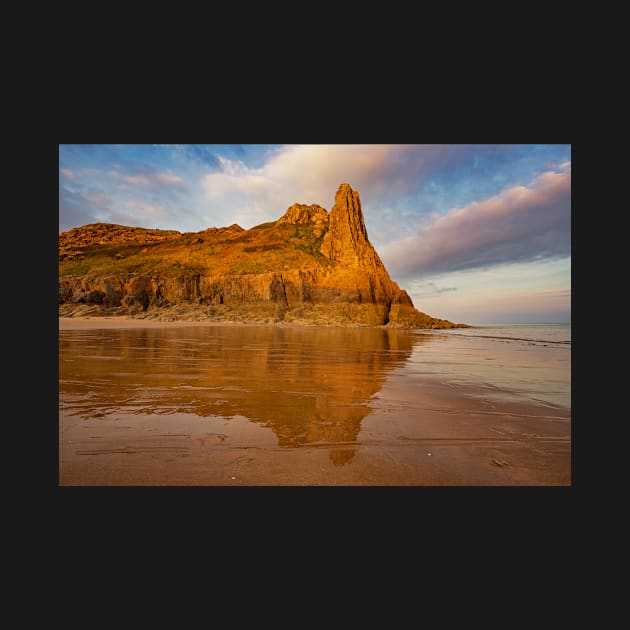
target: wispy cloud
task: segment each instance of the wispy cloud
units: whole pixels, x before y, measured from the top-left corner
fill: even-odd
[[[206,165],[214,167],[218,166],[218,161],[214,147],[211,145],[187,144],[189,145],[174,145],[174,147],[189,159],[199,162]]]
[[[417,226],[413,234],[390,243],[381,248],[381,256],[393,275],[404,278],[461,269],[479,268],[507,262],[533,260],[550,257],[570,255],[571,184],[570,163],[566,162],[554,171],[547,171],[536,177],[527,186],[515,185],[505,188],[501,193],[450,211]]]
[[[434,282],[415,283],[414,290],[414,295],[421,298],[428,297],[434,297],[441,294],[453,292],[458,290],[457,287],[440,287]]]
[[[154,183],[147,176],[143,175],[133,176],[129,176],[121,174],[115,171],[112,171],[112,174],[119,177],[125,181],[129,183],[144,186],[150,186]]]
[[[500,264],[487,268],[468,269],[437,274],[429,280],[410,279],[400,282],[410,295],[415,305],[419,310],[454,321],[470,323],[512,321],[529,322],[538,321],[543,322],[570,321],[571,303],[571,266],[570,257],[541,259],[534,262],[515,262]],[[457,290],[430,294],[431,283],[438,287],[456,287]]]
[[[87,188],[73,189],[63,186],[59,190],[59,219],[60,231],[65,231],[77,225],[82,225],[99,222],[104,222],[142,227],[146,227],[147,217],[155,219],[173,219],[168,210],[162,207],[140,201],[133,200],[126,204],[117,203],[112,197],[100,190]]]
[[[60,168],[59,171],[62,176],[69,180],[74,181],[76,177],[75,173],[69,169],[64,168]]]
[[[160,172],[155,175],[155,179],[159,182],[166,185],[175,186],[179,187],[183,185],[183,179],[171,172]]]
[[[558,299],[564,300],[571,298],[572,290],[570,289],[560,289],[556,288],[551,290],[541,291],[540,294],[546,299]]]
[[[154,217],[165,217],[169,215],[169,212],[165,208],[151,204],[139,201],[133,201],[129,202],[129,206],[143,215]]]
[[[184,183],[182,178],[169,171],[162,171],[149,172],[133,175],[127,175],[114,168],[108,172],[113,177],[120,179],[130,184],[151,188],[164,186],[169,187],[182,187]]]
[[[119,222],[115,218],[123,219],[126,217],[117,214],[112,199],[98,190],[92,189],[83,189],[77,190],[62,185],[59,190],[59,216],[60,232],[76,226],[103,221]]]

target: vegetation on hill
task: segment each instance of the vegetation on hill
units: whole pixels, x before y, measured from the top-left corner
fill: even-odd
[[[59,238],[59,275],[116,274],[172,275],[184,272],[209,275],[232,274],[236,275],[312,268],[331,264],[319,251],[325,232],[316,235],[315,224],[297,224],[270,222],[245,230],[235,225],[225,228],[212,228],[196,233],[146,229],[101,223],[83,226],[61,234]]]

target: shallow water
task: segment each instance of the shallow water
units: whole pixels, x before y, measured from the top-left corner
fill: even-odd
[[[60,484],[285,485],[454,485],[563,484],[570,483],[570,348],[468,336],[430,334],[374,328],[298,328],[239,326],[169,327],[160,328],[61,330],[59,336]]]
[[[478,385],[488,390],[486,395],[497,400],[518,400],[563,407],[571,409],[571,342],[567,338],[567,327],[525,326],[506,326],[499,328],[483,327],[422,333],[424,337],[434,337],[437,343],[426,344],[422,352],[414,352],[408,364],[410,370],[427,373],[461,385]]]
[[[465,328],[428,331],[424,334],[443,334],[465,336],[471,336],[508,341],[521,341],[544,345],[571,345],[571,324],[485,324],[483,325],[475,325]]]

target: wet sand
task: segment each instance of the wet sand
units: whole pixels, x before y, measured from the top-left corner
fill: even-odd
[[[60,485],[570,485],[571,408],[518,395],[513,391],[432,367],[453,345],[449,339],[381,329],[305,329],[227,325],[223,328],[198,322],[154,322],[100,318],[65,318],[60,324],[59,479]]]

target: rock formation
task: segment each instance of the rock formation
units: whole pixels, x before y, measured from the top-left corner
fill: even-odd
[[[317,205],[294,204],[276,221],[245,230],[236,224],[226,228],[212,228],[196,233],[144,229],[104,224],[87,225],[59,235],[59,315],[123,314],[149,318],[328,324],[385,325],[412,328],[446,328],[458,325],[417,312],[407,293],[393,282],[368,237],[358,192],[345,183],[339,187],[331,213]]]

